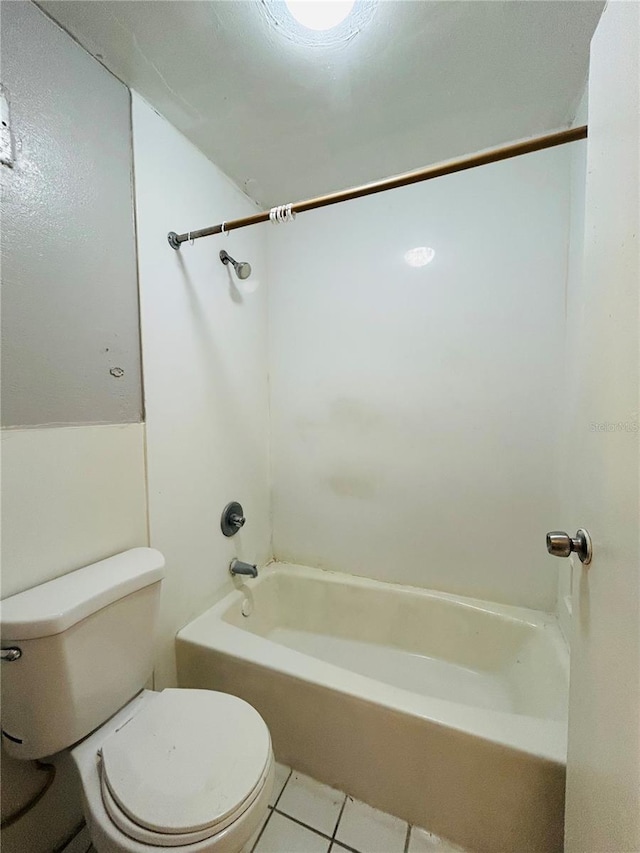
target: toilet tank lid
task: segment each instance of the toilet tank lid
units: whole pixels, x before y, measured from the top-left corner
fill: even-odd
[[[145,547],[137,547],[84,567],[5,599],[1,603],[1,638],[3,642],[47,637],[63,632],[78,622],[119,599],[163,579],[165,561],[163,556],[158,550]]]

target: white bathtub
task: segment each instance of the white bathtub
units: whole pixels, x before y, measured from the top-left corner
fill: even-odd
[[[260,711],[270,727],[277,759],[371,804],[475,851],[562,851],[568,666],[567,651],[554,619],[538,612],[286,564],[271,564],[256,581],[238,582],[238,587],[176,636],[180,686],[223,690],[246,699]]]

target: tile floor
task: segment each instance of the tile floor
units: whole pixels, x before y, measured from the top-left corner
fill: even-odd
[[[461,849],[419,827],[409,826],[406,822],[377,810],[283,765],[277,763],[275,782],[268,813],[262,825],[244,849],[243,853],[437,853],[465,853]],[[88,853],[96,853],[91,847]]]
[[[243,853],[351,853],[461,853],[461,849],[422,829],[410,826],[404,821],[376,810],[340,791],[331,788],[278,763],[276,767],[276,779],[267,817]]]

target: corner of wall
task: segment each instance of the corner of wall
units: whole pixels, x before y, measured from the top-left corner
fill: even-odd
[[[573,144],[571,154],[569,230],[567,271],[565,295],[566,330],[565,335],[565,387],[570,390],[574,385],[573,374],[575,367],[573,356],[575,313],[582,275],[582,259],[584,240],[584,222],[586,163],[586,141]],[[573,557],[568,562],[564,561],[559,565],[556,610],[558,621],[565,640],[570,646],[572,613],[572,581],[574,568]],[[565,466],[568,456],[567,447],[570,414],[566,406],[562,412],[560,451],[557,469],[559,473],[558,486],[560,497],[560,517],[571,519],[571,504],[570,479]],[[571,126],[588,124],[588,80],[585,84]]]
[[[570,123],[571,127],[581,126],[582,125],[587,124],[588,118],[588,76],[587,76],[582,90],[573,112],[573,117]]]

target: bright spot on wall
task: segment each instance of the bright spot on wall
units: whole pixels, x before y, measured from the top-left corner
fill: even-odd
[[[306,28],[316,31],[324,31],[332,29],[346,19],[352,10],[356,0],[286,0],[286,5],[291,15]]]
[[[408,250],[403,257],[408,265],[414,267],[421,267],[431,262],[435,255],[434,249],[427,247],[418,247]]]

